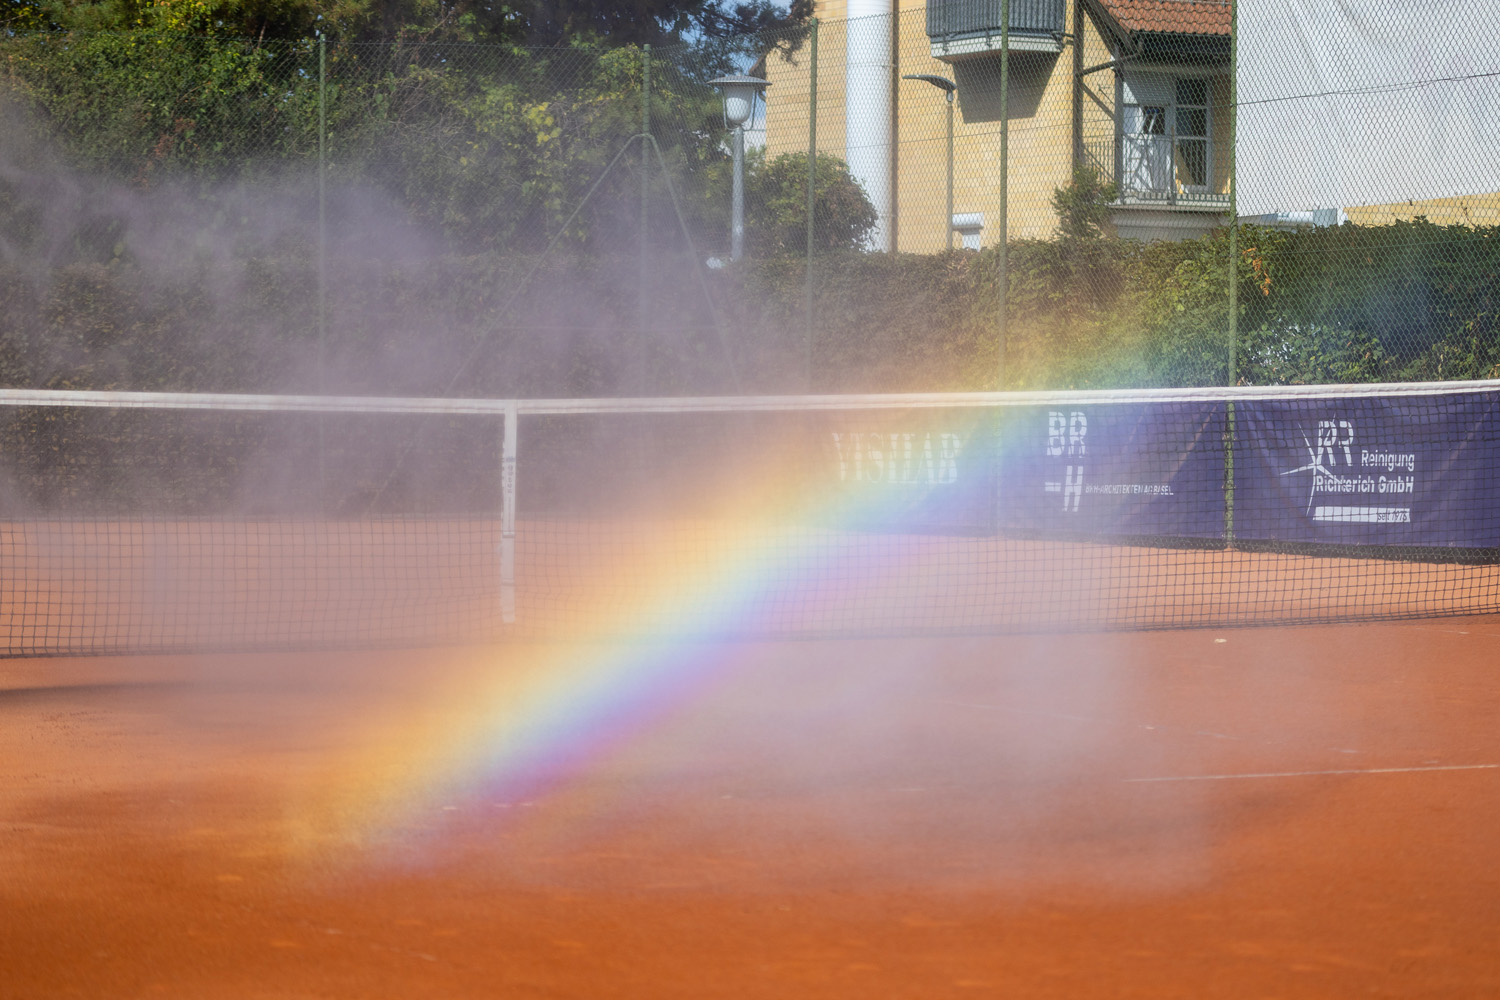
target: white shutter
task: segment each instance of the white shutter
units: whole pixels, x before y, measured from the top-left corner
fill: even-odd
[[[1128,70],[1123,74],[1124,104],[1149,105],[1169,107],[1174,103],[1174,78],[1170,75],[1155,73],[1132,72]]]

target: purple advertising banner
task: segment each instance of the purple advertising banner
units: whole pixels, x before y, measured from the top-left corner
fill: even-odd
[[[1020,533],[1064,534],[1100,537],[1223,538],[1225,526],[1225,405],[1220,402],[1151,403],[1133,404],[1073,404],[1008,410],[1000,416],[999,528]]]
[[[842,527],[885,533],[975,535],[995,532],[996,447],[993,411],[956,409],[935,412],[843,414],[830,417],[822,434],[824,470],[831,475],[831,494],[838,502],[826,505],[820,516],[833,519]]]
[[[1500,398],[1494,394],[1461,393],[1442,395],[1239,401],[1236,405],[1234,534],[1238,539],[1351,545],[1486,548],[1500,547],[1500,505],[1495,501],[1500,470]]]

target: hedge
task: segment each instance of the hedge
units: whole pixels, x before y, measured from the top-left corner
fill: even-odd
[[[644,263],[635,255],[450,253],[358,192],[342,192],[331,202],[326,341],[319,343],[315,194],[308,185],[281,188],[274,205],[243,191],[205,204],[157,187],[146,201],[73,190],[71,208],[38,210],[32,193],[0,184],[0,380],[8,386],[141,389],[570,395],[956,390],[993,387],[999,366],[997,249],[897,256],[835,251],[813,258],[814,306],[809,344],[805,259],[788,255],[709,269],[680,250],[654,249]],[[1237,380],[1254,384],[1480,378],[1500,375],[1500,237],[1496,230],[1415,222],[1379,227],[1350,225],[1292,232],[1240,227]],[[1223,384],[1228,377],[1227,231],[1199,239],[1153,245],[1107,238],[1015,241],[1010,247],[1004,385],[1022,388]]]

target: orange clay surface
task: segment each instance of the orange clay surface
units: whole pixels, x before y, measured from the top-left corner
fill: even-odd
[[[692,651],[700,665],[614,716],[606,737],[563,734],[546,778],[476,769],[463,786],[426,780],[427,745],[445,733],[474,733],[481,691],[557,651],[539,646],[392,653],[0,661],[0,998],[712,998],[1271,998],[1500,997],[1500,619],[1454,618],[1401,624],[979,639],[764,644]],[[449,787],[441,798],[396,792]]]

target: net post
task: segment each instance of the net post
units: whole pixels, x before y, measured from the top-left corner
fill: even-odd
[[[1238,315],[1238,218],[1236,173],[1237,119],[1237,1],[1230,0],[1230,71],[1228,84],[1229,110],[1229,159],[1228,182],[1229,205],[1228,262],[1228,368],[1227,385],[1233,386],[1237,383]]]
[[[1237,361],[1238,341],[1238,217],[1236,176],[1237,114],[1238,109],[1237,78],[1238,67],[1237,48],[1237,0],[1230,0],[1230,69],[1228,90],[1229,102],[1229,160],[1228,183],[1229,192],[1228,275],[1228,330],[1227,385],[1232,388],[1238,381]],[[1226,548],[1233,549],[1235,544],[1234,527],[1235,480],[1234,446],[1237,428],[1234,402],[1230,399],[1226,404],[1225,465],[1225,515],[1224,532]]]
[[[1007,331],[1008,261],[1008,120],[1010,0],[1001,0],[1000,16],[1001,24],[1001,47],[999,65],[1000,83],[999,193],[999,251],[997,279],[999,300],[997,322],[997,354],[995,374],[996,390],[1003,390],[1005,386],[1005,362]]]
[[[807,189],[806,264],[805,283],[804,388],[810,393],[813,383],[814,297],[815,214],[818,98],[818,19],[814,16],[810,21],[808,154],[806,185]]]
[[[515,551],[516,525],[516,478],[519,406],[516,400],[508,400],[504,408],[501,463],[501,521],[500,576],[502,622],[507,625],[516,623]]]

